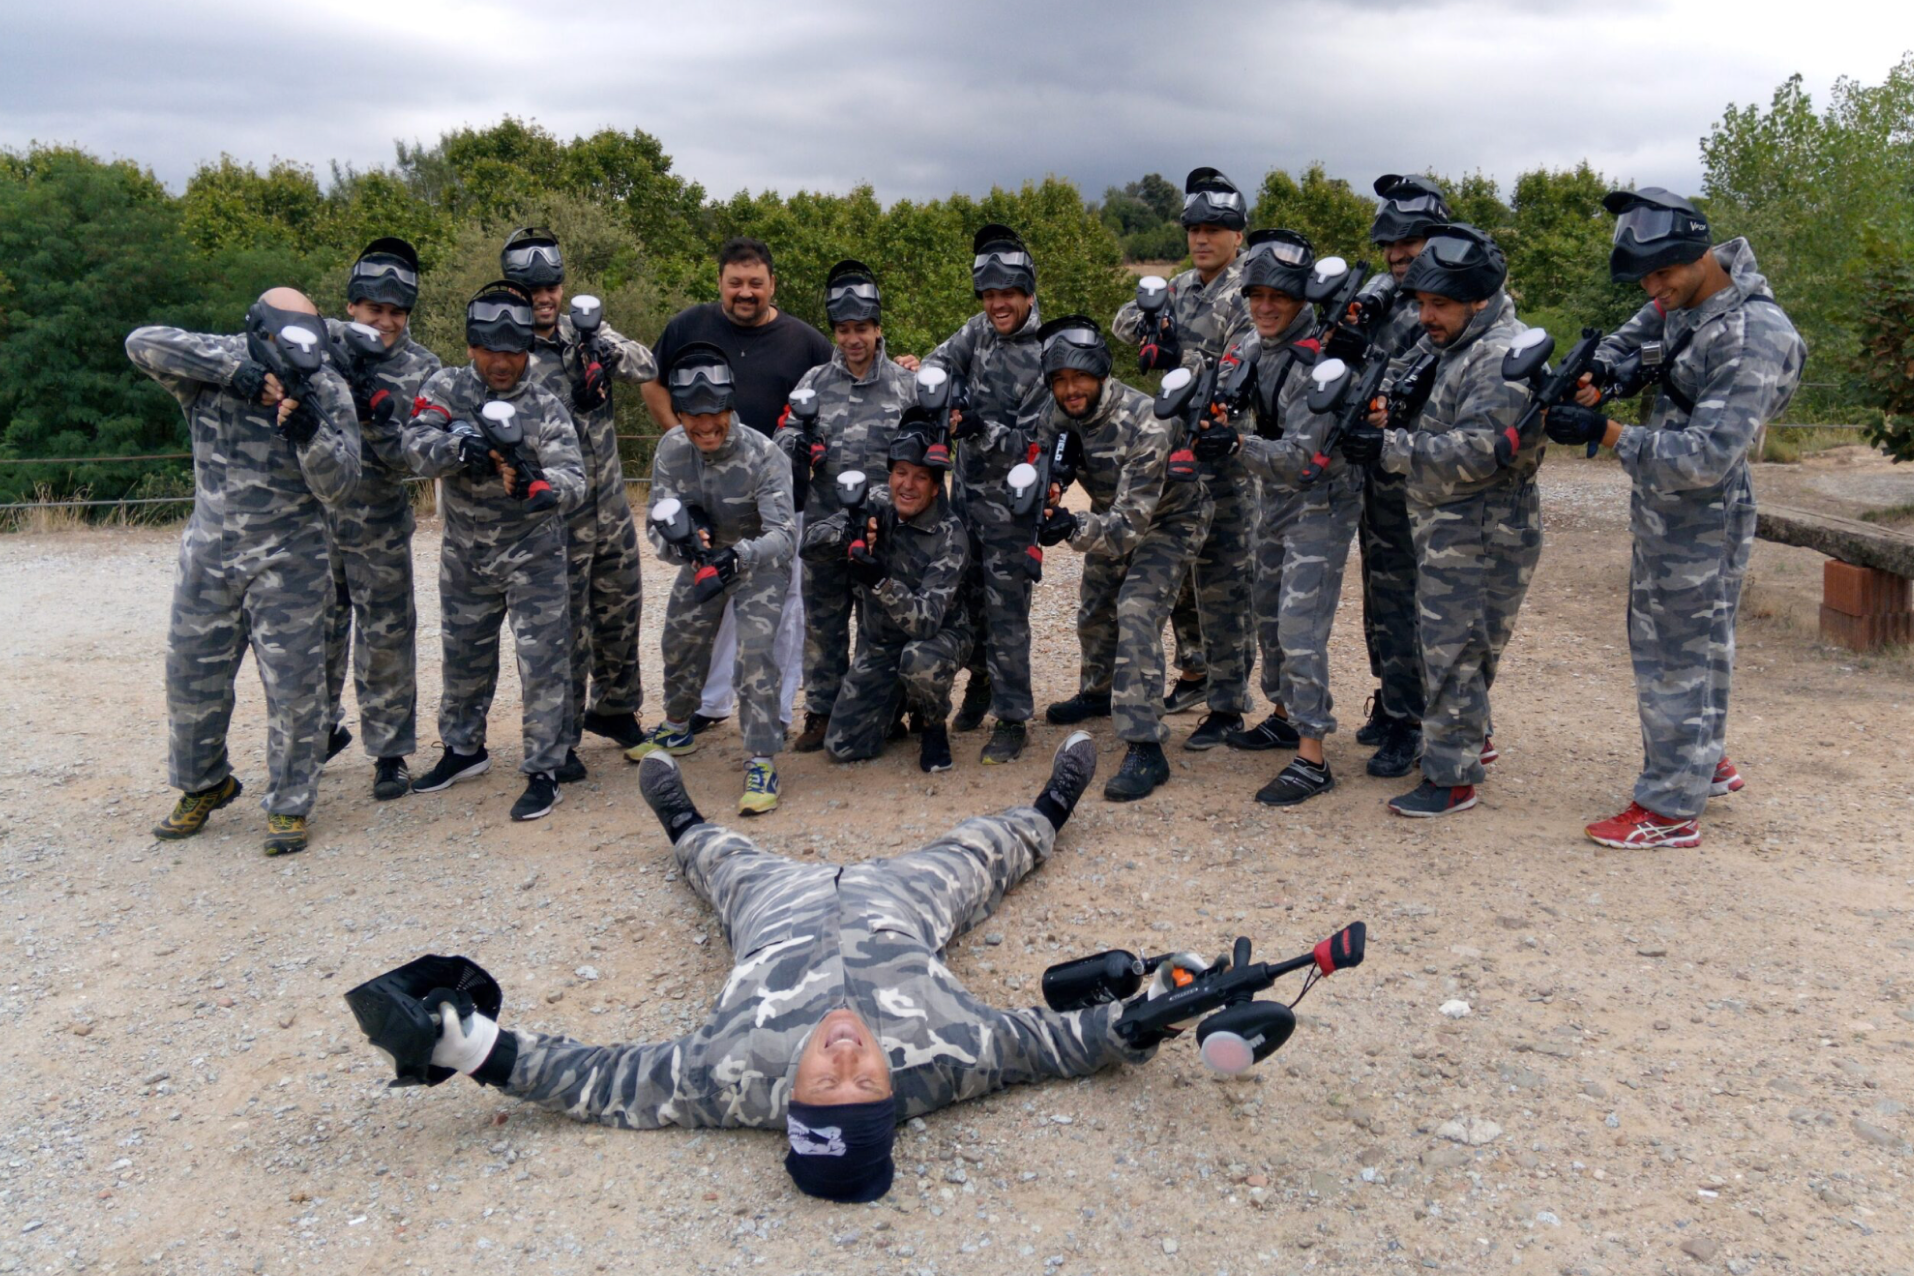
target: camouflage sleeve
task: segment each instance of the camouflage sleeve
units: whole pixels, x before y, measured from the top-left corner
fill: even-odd
[[[357,413],[344,380],[335,372],[326,369],[313,378],[308,394],[310,402],[301,405],[314,413],[319,424],[312,438],[302,447],[295,448],[297,463],[309,489],[322,501],[331,504],[346,498],[358,484],[362,471],[361,441]]]
[[[657,362],[652,350],[643,344],[618,332],[608,324],[601,324],[598,334],[599,343],[611,356],[609,363],[615,375],[622,380],[641,383],[657,380],[659,373]]]
[[[648,498],[651,508],[668,498],[685,499],[683,493],[691,491],[693,486],[679,473],[680,457],[691,447],[680,425],[669,429],[658,444],[654,456]],[[662,561],[681,566],[691,561],[688,554],[662,537],[646,513],[641,516],[647,538]]]
[[[1646,342],[1660,338],[1665,326],[1664,314],[1651,301],[1597,345],[1596,357],[1611,363],[1642,347]]]
[[[1154,1056],[1154,1047],[1138,1050],[1125,1043],[1114,1028],[1125,1006],[1119,1002],[1077,1011],[1059,1012],[1043,1007],[995,1012],[998,1050],[994,1062],[998,1070],[996,1089],[1011,1084],[1085,1076],[1118,1063],[1142,1064]]]
[[[972,364],[977,338],[977,324],[967,321],[953,335],[940,344],[921,361],[923,365],[939,366],[952,375],[968,378]]]
[[[1141,334],[1142,320],[1141,309],[1133,299],[1125,302],[1114,315],[1109,326],[1110,335],[1119,341],[1132,345],[1138,344]]]
[[[565,1037],[511,1030],[518,1051],[507,1083],[501,1088],[506,1093],[578,1120],[598,1122],[623,1128],[656,1128],[671,1124],[687,1124],[694,1106],[676,1104],[684,1042],[606,1046],[589,1046]]]
[[[208,334],[190,333],[174,327],[148,326],[135,329],[126,339],[126,351],[133,364],[163,386],[184,405],[189,405],[205,386],[225,387],[243,362],[236,339]]]
[[[1693,411],[1686,425],[1676,430],[1625,426],[1614,449],[1625,471],[1645,489],[1670,492],[1716,487],[1745,456],[1759,427],[1781,411],[1791,397],[1801,371],[1802,347],[1791,326],[1781,323],[1765,332],[1755,327],[1745,306],[1726,315],[1692,343],[1681,362],[1686,363],[1698,356],[1702,373]]]
[[[1079,516],[1079,527],[1067,543],[1080,552],[1097,551],[1117,559],[1131,553],[1147,531],[1163,491],[1171,442],[1169,424],[1144,411],[1119,472],[1117,484],[1110,508],[1102,513],[1091,511]]]
[[[450,421],[457,419],[457,409],[452,405],[446,392],[452,372],[444,370],[429,377],[419,389],[414,409],[400,431],[401,449],[405,467],[415,474],[429,478],[439,478],[452,473],[460,467],[458,445],[446,428]]]
[[[384,427],[361,422],[363,444],[386,469],[404,473],[409,467],[404,451],[403,427],[425,382],[440,369],[441,364],[437,356],[416,342],[410,342],[399,358],[402,365],[391,375],[381,375],[382,387],[395,397],[396,407],[392,419]]]
[[[1412,482],[1478,482],[1494,476],[1500,468],[1494,446],[1500,433],[1519,419],[1528,401],[1528,388],[1503,380],[1499,370],[1505,347],[1478,343],[1461,374],[1465,379],[1458,395],[1455,419],[1446,431],[1436,432],[1418,429],[1386,429],[1381,465],[1388,471],[1409,476]]]
[[[938,633],[962,586],[968,563],[968,540],[956,520],[947,520],[940,532],[941,542],[936,553],[927,561],[922,578],[908,583],[890,576],[879,582],[871,595],[888,616],[912,640],[922,640]]]
[[[760,519],[761,533],[756,537],[741,541],[732,547],[743,565],[753,570],[773,569],[789,564],[796,547],[792,472],[786,458],[775,449],[766,448],[753,468],[755,480],[754,496]]]
[[[568,515],[579,508],[588,494],[577,430],[568,408],[555,395],[535,387],[527,397],[526,408],[534,408],[538,419],[536,432],[527,429],[526,437],[558,500],[560,511]]]
[[[831,561],[844,555],[847,543],[847,511],[840,510],[827,517],[813,521],[807,520],[803,528],[800,554],[804,559],[814,561]]]

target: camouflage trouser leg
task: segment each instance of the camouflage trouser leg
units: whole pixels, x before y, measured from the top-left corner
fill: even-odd
[[[1404,477],[1373,468],[1365,470],[1360,534],[1364,633],[1372,671],[1381,686],[1381,710],[1391,718],[1416,722],[1423,716],[1423,662],[1417,646],[1416,576],[1418,556],[1411,528]]]
[[[782,924],[787,917],[812,911],[835,890],[839,868],[829,864],[802,864],[762,850],[744,835],[711,823],[701,823],[687,830],[674,846],[674,855],[688,885],[713,908],[734,954],[741,958],[782,935]]]
[[[1117,738],[1130,743],[1162,743],[1170,734],[1161,721],[1164,686],[1163,628],[1177,590],[1204,537],[1204,525],[1197,521],[1178,526],[1152,527],[1125,560],[1093,554],[1085,557],[1078,621],[1079,636],[1084,655],[1079,684],[1088,693],[1110,693]]]
[[[826,560],[806,561],[801,590],[806,624],[804,637],[803,676],[807,711],[821,716],[830,715],[851,662],[851,620],[855,601],[846,558],[839,556]]]
[[[1634,789],[1634,801],[1667,818],[1700,816],[1708,800],[1714,770],[1724,751],[1739,602],[1754,536],[1755,504],[1745,476],[1725,492],[1685,493],[1646,505],[1639,494],[1634,498],[1629,633],[1643,737],[1644,763]]]
[[[837,761],[856,761],[881,755],[899,702],[936,723],[949,717],[951,686],[970,652],[971,637],[967,626],[951,625],[928,638],[899,644],[862,641],[833,703],[824,748]]]
[[[361,743],[370,758],[403,757],[416,751],[416,627],[411,546],[414,519],[407,496],[401,488],[392,501],[377,508],[358,510],[352,525],[333,524],[332,569],[335,597],[328,623],[326,669],[330,727],[343,722],[343,686],[349,650],[358,704]],[[349,633],[356,629],[357,641],[348,648]]]
[[[169,783],[187,792],[199,791],[219,784],[232,772],[225,743],[234,701],[234,683],[245,652],[250,645],[264,688],[268,716],[267,753],[269,780],[261,807],[273,814],[306,815],[313,805],[325,738],[324,661],[328,558],[323,539],[314,536],[310,545],[290,548],[249,580],[225,572],[183,545],[170,616],[166,676],[169,729]]]
[[[1282,652],[1280,700],[1300,735],[1320,741],[1337,729],[1329,685],[1328,642],[1341,595],[1345,567],[1361,509],[1360,477],[1347,471],[1335,479],[1312,486],[1303,495],[1301,508],[1288,533],[1281,580],[1278,629]]]
[[[1489,724],[1488,690],[1541,550],[1541,531],[1536,490],[1532,482],[1518,489],[1497,489],[1442,506],[1411,506],[1418,557],[1417,592],[1425,693],[1423,775],[1434,784],[1449,786],[1479,784],[1486,774],[1479,757]]]
[[[1203,649],[1209,675],[1208,706],[1212,712],[1245,713],[1249,707],[1248,683],[1255,656],[1251,619],[1253,584],[1253,544],[1257,519],[1258,483],[1235,457],[1213,478],[1207,480],[1215,510],[1194,566],[1196,597],[1202,625]]]
[[[1186,573],[1179,587],[1171,612],[1171,626],[1175,642],[1174,663],[1181,676],[1194,680],[1208,675],[1208,663],[1205,656],[1201,623],[1196,603],[1194,567]]]
[[[739,701],[740,728],[746,750],[753,756],[773,756],[782,750],[784,734],[780,713],[780,672],[775,657],[775,642],[790,581],[788,563],[742,572],[734,587],[698,605],[691,600],[693,567],[680,567],[668,600],[662,639],[667,719],[684,724],[698,710],[713,654],[714,640],[728,600],[732,606],[737,637],[734,682]]]
[[[1302,507],[1303,493],[1272,483],[1265,483],[1255,546],[1255,570],[1252,597],[1255,629],[1260,659],[1259,685],[1264,696],[1273,706],[1285,704],[1282,691],[1283,657],[1279,627],[1286,539]]]
[[[570,676],[571,633],[563,522],[553,519],[506,546],[474,548],[448,542],[442,549],[440,575],[444,690],[438,722],[445,746],[461,753],[471,753],[485,745],[487,717],[497,687],[502,622],[510,622],[516,649],[522,700],[523,773],[550,772],[561,766],[572,738]]]
[[[970,597],[970,628],[977,638],[966,666],[974,675],[979,669],[987,673],[991,684],[991,711],[1001,722],[1027,721],[1033,714],[1030,662],[1030,604],[1033,583],[1022,567],[1026,546],[1020,542],[997,548],[973,534]]]
[[[1017,806],[993,815],[968,818],[945,836],[916,851],[886,860],[871,861],[845,870],[846,879],[859,878],[855,885],[892,895],[901,914],[921,919],[928,925],[933,943],[940,948],[993,915],[1008,891],[1050,856],[1057,832],[1033,807]]]
[[[1080,647],[1079,692],[1085,695],[1111,695],[1118,646],[1117,599],[1127,573],[1128,559],[1094,553],[1084,555],[1082,560],[1077,629]],[[1188,580],[1186,570],[1180,574],[1182,583]],[[1157,647],[1161,650],[1160,628]]]
[[[638,712],[644,702],[638,644],[642,610],[642,578],[639,539],[632,511],[621,489],[608,499],[601,499],[598,530],[589,572],[590,703],[579,696],[585,678],[576,668],[573,674],[575,710],[615,715]]]

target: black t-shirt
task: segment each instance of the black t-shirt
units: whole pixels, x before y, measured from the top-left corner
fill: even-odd
[[[813,326],[781,310],[769,323],[747,328],[731,322],[716,302],[686,308],[668,322],[654,350],[661,371],[668,371],[680,351],[691,342],[709,342],[723,350],[730,359],[736,384],[736,419],[768,435],[774,430],[791,391],[808,370],[831,359],[835,347]]]

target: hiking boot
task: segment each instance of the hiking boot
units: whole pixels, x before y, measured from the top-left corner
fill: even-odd
[[[778,805],[778,777],[774,764],[768,760],[753,759],[747,763],[745,770],[745,787],[740,802],[740,813],[744,815],[759,815],[775,810]]]
[[[728,715],[711,716],[694,712],[689,721],[688,728],[693,735],[700,734],[727,721]]]
[[[624,749],[634,747],[643,742],[644,731],[635,713],[612,714],[596,712],[586,712],[581,724],[584,731],[612,740]]]
[[[1118,772],[1107,781],[1103,791],[1106,801],[1126,802],[1145,798],[1171,777],[1170,766],[1159,743],[1153,742],[1132,742]]]
[[[687,829],[704,821],[683,786],[681,773],[675,760],[667,753],[659,751],[647,756],[640,768],[639,780],[641,794],[658,818],[671,841],[675,843]]]
[[[1263,804],[1280,807],[1294,806],[1334,789],[1335,782],[1327,762],[1314,763],[1297,756],[1280,773],[1256,793],[1256,801]]]
[[[1745,782],[1732,762],[1724,755],[1718,762],[1711,781],[1710,790],[1710,797],[1724,796],[1740,790],[1745,786]]]
[[[1585,833],[1594,841],[1605,846],[1621,849],[1692,848],[1699,845],[1700,835],[1697,820],[1663,817],[1631,801],[1630,806],[1614,817],[1586,826]]]
[[[1389,800],[1387,807],[1397,815],[1414,818],[1428,818],[1441,816],[1464,810],[1476,805],[1478,795],[1473,785],[1449,786],[1439,785],[1425,779],[1412,791]]]
[[[1355,742],[1366,747],[1374,748],[1382,744],[1384,739],[1384,725],[1391,720],[1383,709],[1381,689],[1379,688],[1367,698],[1365,705],[1366,721],[1354,734]]]
[[[566,757],[554,774],[555,781],[560,784],[574,783],[584,780],[588,773],[585,765],[573,748],[567,751]]]
[[[425,775],[413,781],[412,790],[417,793],[441,791],[455,783],[481,775],[490,769],[489,753],[483,748],[472,754],[463,754],[446,747],[433,768]]]
[[[642,742],[625,752],[626,759],[633,762],[639,762],[650,753],[660,751],[676,756],[684,756],[694,752],[697,747],[695,732],[691,727],[675,727],[668,722],[662,722],[645,733]]]
[[[1240,732],[1244,724],[1244,718],[1240,713],[1212,712],[1203,716],[1197,727],[1184,742],[1183,747],[1188,750],[1202,751],[1214,748],[1225,743],[1230,734]]]
[[[1164,713],[1169,714],[1180,713],[1207,703],[1208,681],[1207,676],[1194,679],[1177,678],[1164,698]]]
[[[350,731],[342,726],[336,726],[331,729],[328,739],[323,762],[328,762],[347,747],[354,737]]]
[[[201,791],[182,793],[171,813],[152,829],[152,835],[161,840],[181,840],[199,833],[212,813],[232,803],[244,789],[235,776],[229,774],[220,784]]]
[[[829,715],[806,711],[804,718],[804,726],[791,747],[795,753],[811,753],[822,749],[829,722]]]
[[[1228,748],[1247,751],[1295,750],[1301,741],[1298,731],[1283,715],[1273,712],[1255,727],[1230,731],[1224,736]]]
[[[935,773],[951,770],[954,764],[946,725],[943,721],[933,722],[920,722],[920,769],[927,773]]]
[[[401,756],[379,758],[375,765],[375,778],[373,788],[374,800],[385,801],[397,799],[411,791],[411,780],[406,759]]]
[[[1492,736],[1486,736],[1480,755],[1480,760],[1484,766],[1493,765],[1499,758],[1499,751],[1494,744]]]
[[[1020,756],[1026,740],[1026,725],[1023,721],[1007,722],[1000,719],[996,722],[989,739],[980,751],[980,760],[983,765],[996,765],[1011,762]]]
[[[1375,754],[1369,759],[1366,769],[1370,775],[1385,778],[1398,778],[1407,775],[1416,764],[1422,749],[1422,734],[1419,727],[1404,721],[1385,719],[1382,730],[1382,738]]]
[[[264,856],[273,857],[297,853],[307,849],[309,842],[305,816],[293,815],[268,814],[268,834],[263,843]]]
[[[1098,695],[1080,692],[1068,700],[1052,703],[1046,709],[1046,721],[1058,725],[1073,725],[1096,717],[1110,717],[1112,710],[1112,700],[1109,694]]]
[[[544,818],[562,799],[555,774],[547,772],[536,772],[529,775],[526,789],[510,810],[510,819],[521,822]]]
[[[989,710],[991,695],[991,686],[988,676],[980,673],[972,673],[967,680],[965,693],[955,716],[951,723],[951,729],[959,733],[974,731],[980,727]]]

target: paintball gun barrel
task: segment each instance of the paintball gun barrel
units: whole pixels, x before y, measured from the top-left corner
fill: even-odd
[[[797,436],[791,451],[791,460],[795,509],[800,513],[805,512],[814,467],[824,456],[824,446],[816,432],[819,408],[816,389],[808,387],[792,389],[788,401],[788,410],[782,428],[795,431]]]
[[[1505,354],[1500,372],[1506,381],[1525,385],[1531,391],[1528,406],[1514,424],[1504,429],[1496,444],[1498,456],[1506,465],[1527,441],[1534,439],[1541,431],[1543,414],[1550,408],[1573,400],[1582,377],[1594,370],[1594,355],[1603,335],[1593,327],[1583,329],[1581,337],[1558,368],[1550,369],[1546,361],[1554,348],[1554,338],[1542,328],[1531,328],[1518,335]]]
[[[711,551],[705,542],[711,531],[709,520],[698,506],[686,503],[675,497],[666,497],[655,503],[649,511],[648,518],[661,537],[684,553],[694,567],[691,595],[694,603],[704,603],[721,593],[725,584],[717,568],[710,561]]]
[[[483,405],[479,414],[478,429],[488,447],[500,457],[513,474],[512,497],[526,503],[527,512],[536,514],[555,508],[559,501],[535,455],[525,443],[523,429],[516,419],[517,411],[514,405],[502,400],[491,400]]]
[[[952,414],[963,412],[968,402],[966,385],[962,379],[935,365],[926,365],[918,371],[915,382],[917,404],[933,415],[936,422],[935,436],[926,450],[927,465],[948,468],[951,462]]]
[[[1168,311],[1169,289],[1167,281],[1160,276],[1150,275],[1139,279],[1134,299],[1141,315],[1138,364],[1139,371],[1144,373],[1176,365],[1178,357],[1178,343],[1174,318]]]

